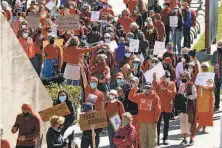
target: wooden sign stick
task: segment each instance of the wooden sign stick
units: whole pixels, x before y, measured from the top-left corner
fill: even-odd
[[[94,127],[93,125],[91,129],[92,131],[92,138],[93,148],[97,148],[96,147],[95,139],[96,135],[94,128]]]

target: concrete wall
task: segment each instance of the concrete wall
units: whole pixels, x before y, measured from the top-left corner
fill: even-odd
[[[2,15],[0,17],[0,49],[1,53],[0,62],[1,77],[0,81],[1,93],[0,91],[1,96],[0,101],[1,106],[0,109],[0,114],[1,124],[3,125],[5,134],[4,135],[10,142],[12,146],[15,146],[17,137],[17,134],[13,135],[10,130],[14,123],[16,118],[17,114],[21,113],[21,105],[25,102],[29,103],[34,107],[34,113],[52,106],[52,102],[44,86],[41,82],[29,60],[8,23]],[[47,125],[43,123],[43,131],[47,130]]]

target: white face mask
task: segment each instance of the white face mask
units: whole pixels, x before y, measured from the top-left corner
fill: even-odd
[[[109,96],[110,100],[112,100],[116,98],[116,96],[112,95]]]
[[[189,73],[193,73],[194,69],[192,68],[188,68]]]
[[[166,78],[166,82],[169,82],[170,80],[170,78]]]
[[[158,64],[156,63],[152,63],[151,66],[154,67]]]
[[[22,37],[25,39],[27,39],[29,34],[30,33],[22,33]]]
[[[21,25],[22,30],[23,29],[26,28],[26,25]]]
[[[149,33],[153,33],[154,29],[150,29],[149,32]]]
[[[108,43],[110,42],[110,37],[109,39],[105,39],[105,42]]]

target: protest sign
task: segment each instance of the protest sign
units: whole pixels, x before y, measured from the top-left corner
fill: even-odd
[[[53,37],[57,37],[57,25],[56,24],[52,24],[51,30],[50,31],[52,32],[48,32],[48,36]]]
[[[111,124],[112,125],[115,132],[118,130],[121,125],[121,119],[119,115],[120,114],[115,114],[109,118],[109,120]]]
[[[147,70],[144,74],[144,76],[146,80],[146,82],[152,83],[153,79],[153,74],[156,73],[157,79],[158,80],[164,76],[165,76],[165,72],[163,67],[161,63],[159,62],[156,66],[149,70]]]
[[[117,47],[118,49],[118,46],[115,40],[113,41],[111,41],[108,45],[112,53],[114,52]]]
[[[153,55],[161,56],[161,58],[166,51],[165,47],[165,43],[166,42],[156,41],[155,42],[154,48]]]
[[[96,129],[100,128],[104,128],[107,127],[107,120],[106,111],[100,111],[96,112],[92,112],[80,114],[80,128],[82,131],[87,130],[91,130],[92,128]]]
[[[170,27],[174,28],[178,27],[178,16],[170,16]]]
[[[92,11],[91,14],[91,21],[98,21],[100,16],[100,11]]]
[[[17,33],[20,29],[20,21],[12,21],[12,24],[11,25],[13,30],[16,35]]]
[[[27,18],[27,20],[29,28],[38,28],[40,24],[40,13],[37,13],[29,12]]]
[[[139,48],[139,40],[133,39],[131,41],[130,39],[129,50],[131,52],[138,52]]]
[[[200,72],[202,73],[198,73],[195,83],[195,85],[206,87],[213,87],[214,83],[214,81],[215,73],[207,72]]]
[[[77,30],[79,30],[80,24],[79,20],[79,16],[77,15],[70,15],[66,16],[58,16],[57,22],[58,26],[58,30],[61,31]]]
[[[49,1],[46,5],[46,7],[50,10],[52,10],[53,6],[54,8],[56,4],[52,1]]]
[[[56,105],[45,110],[39,112],[40,117],[42,118],[43,122],[49,121],[50,118],[54,115],[60,116],[64,116],[70,114],[70,112],[66,104],[67,103],[63,103]]]

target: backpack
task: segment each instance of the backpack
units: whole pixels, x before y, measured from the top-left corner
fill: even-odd
[[[196,11],[192,10],[191,11],[192,21],[192,25],[193,27],[196,26]]]

